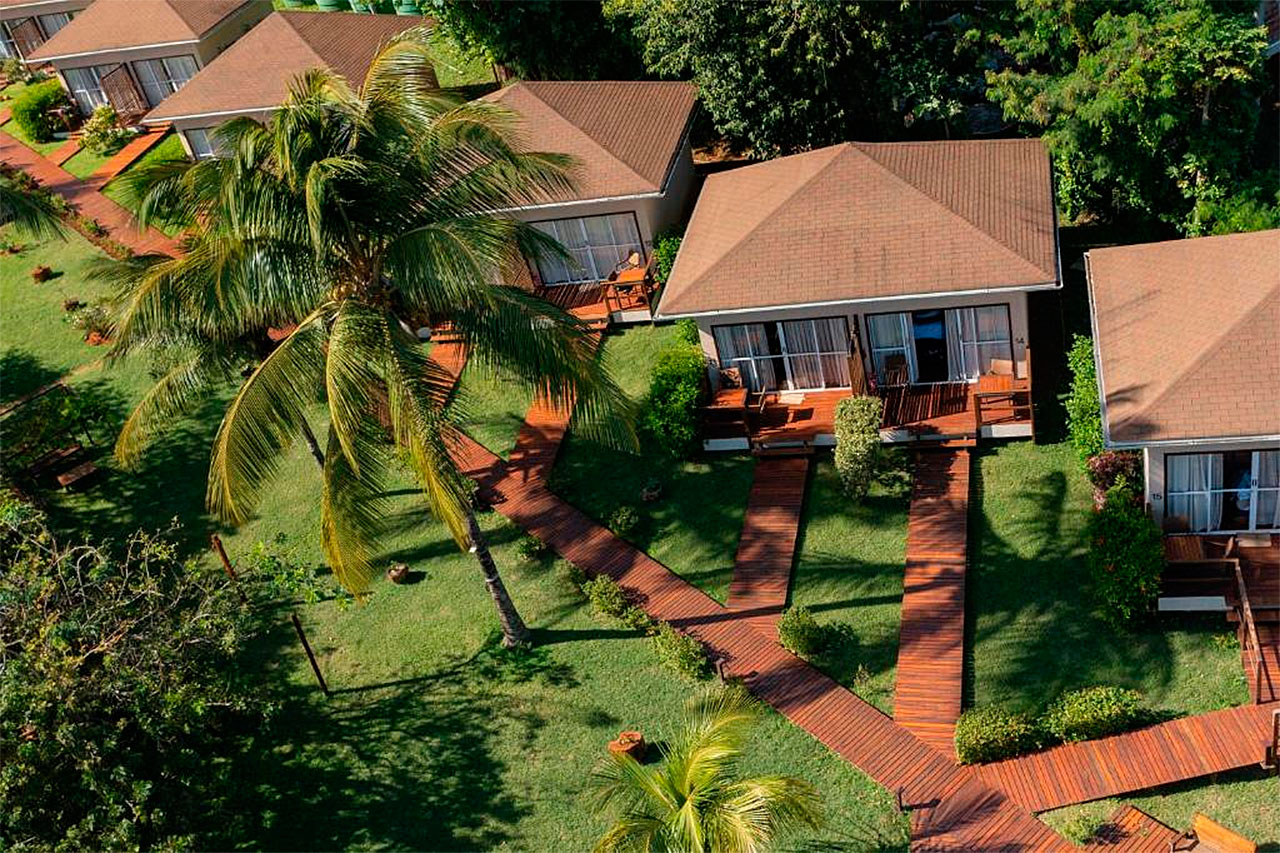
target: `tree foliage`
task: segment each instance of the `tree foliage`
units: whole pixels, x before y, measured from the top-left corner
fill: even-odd
[[[1070,390],[1065,402],[1069,435],[1083,463],[1105,450],[1102,425],[1101,404],[1092,339],[1076,334],[1067,356],[1069,370],[1072,375]]]
[[[1129,215],[1194,228],[1198,201],[1216,201],[1228,197],[1246,172],[1257,123],[1265,36],[1254,20],[1256,3],[1212,3],[1207,0],[1139,0],[1063,3],[1052,0],[1019,0],[1015,14],[992,24],[1006,28],[995,39],[1015,65],[988,73],[991,99],[1002,105],[1006,117],[1042,133],[1055,159],[1059,204],[1068,217]]]
[[[1102,508],[1091,517],[1089,527],[1090,541],[1089,564],[1094,596],[1105,619],[1116,626],[1122,625],[1148,613],[1154,608],[1159,594],[1160,578],[1165,566],[1162,534],[1143,506],[1134,486],[1122,478],[1106,494]]]
[[[236,657],[261,628],[252,608],[242,604],[221,572],[181,561],[167,536],[137,533],[121,544],[65,546],[52,536],[39,512],[7,496],[0,496],[0,720],[0,847],[7,849],[137,849],[190,847],[199,833],[226,819],[231,785],[227,740],[260,728],[273,706],[237,668]]]
[[[491,62],[503,65],[521,77],[529,79],[635,79],[643,71],[631,33],[604,18],[600,0],[580,0],[574,3],[549,0],[429,0],[430,12],[444,32],[466,50],[483,55]]]
[[[630,22],[650,71],[667,78],[692,79],[718,131],[763,157],[790,153],[852,139],[871,140],[902,136],[917,121],[955,122],[967,92],[973,101],[981,99],[980,77],[974,64],[955,64],[961,40],[963,13],[948,24],[942,22],[966,7],[948,3],[920,4],[778,0],[744,3],[733,0],[607,0],[606,15]]]
[[[706,361],[700,349],[682,343],[677,346],[671,347],[660,354],[652,372],[650,388],[643,407],[641,425],[649,437],[666,452],[677,458],[688,458],[700,448],[700,409],[707,395]]]

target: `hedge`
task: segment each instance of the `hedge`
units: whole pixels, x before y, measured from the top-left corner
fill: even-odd
[[[701,351],[685,345],[665,350],[659,357],[651,375],[650,389],[644,405],[641,423],[643,430],[667,453],[678,458],[687,458],[700,448],[700,407],[704,404],[706,393],[706,365]]]
[[[32,140],[38,142],[47,142],[51,140],[56,126],[51,110],[69,103],[60,82],[55,78],[28,86],[13,102],[11,108],[12,117],[20,129]]]
[[[1051,706],[1044,719],[1044,726],[1047,732],[1059,741],[1070,742],[1094,739],[1126,731],[1142,724],[1146,718],[1146,713],[1140,706],[1140,696],[1136,691],[1115,687],[1100,686],[1073,691],[1063,695]]]
[[[846,494],[857,501],[866,495],[874,478],[881,449],[880,425],[882,418],[882,403],[878,397],[861,395],[841,399],[836,407],[835,420],[836,446],[834,464]]]
[[[1069,436],[1083,462],[1104,451],[1100,401],[1092,339],[1076,334],[1067,356],[1068,364],[1072,377],[1070,392],[1065,403]]]
[[[1089,520],[1090,551],[1088,559],[1093,593],[1104,618],[1113,625],[1121,625],[1152,610],[1159,595],[1160,580],[1165,564],[1162,535],[1154,521],[1148,516],[1136,494],[1122,476],[1119,481],[1107,491],[1102,506]]]
[[[995,761],[1016,756],[1038,748],[1042,742],[1041,732],[1031,717],[994,707],[980,707],[963,712],[955,724],[954,739],[957,760],[963,764]]]

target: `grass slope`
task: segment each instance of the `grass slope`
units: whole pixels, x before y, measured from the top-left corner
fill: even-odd
[[[642,445],[639,455],[615,450],[573,437],[571,432],[560,453],[549,483],[554,491],[598,520],[606,522],[618,507],[626,505],[637,507],[643,521],[625,538],[721,602],[726,599],[754,467],[752,457],[715,454],[688,461],[673,460],[652,446]],[[661,350],[676,343],[674,326],[638,326],[606,337],[602,356],[622,388],[633,401],[639,402],[647,391],[650,372]],[[649,504],[641,501],[640,492],[651,479],[662,485],[662,498]]]
[[[909,504],[909,474],[904,468],[905,456],[891,455],[888,469],[863,501],[855,504],[843,495],[833,463],[825,458],[816,464],[809,483],[792,581],[791,604],[809,606],[820,623],[841,626],[840,641],[815,664],[888,714],[892,714],[905,555],[907,512]]]

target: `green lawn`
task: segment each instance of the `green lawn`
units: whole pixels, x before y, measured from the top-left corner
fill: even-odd
[[[129,191],[122,177],[135,169],[145,165],[164,160],[177,159],[185,159],[187,155],[180,139],[176,133],[171,132],[149,149],[138,159],[102,188],[102,193],[127,209],[136,213],[139,206],[138,201]],[[180,232],[179,228],[162,223],[159,229],[169,236],[175,236]]]
[[[639,455],[610,449],[573,436],[571,432],[563,445],[550,480],[551,488],[571,503],[603,522],[620,506],[629,505],[639,509],[642,522],[627,538],[660,562],[722,602],[726,599],[755,461],[746,455],[713,454],[685,462],[671,459],[653,447],[642,447]],[[638,326],[606,337],[602,356],[625,392],[636,402],[646,393],[651,369],[662,349],[675,343],[675,327]],[[662,496],[651,504],[642,501],[640,493],[651,479],[661,484]]]
[[[91,176],[119,150],[118,147],[108,153],[101,154],[84,147],[62,164],[62,168],[78,178],[85,179]]]
[[[65,143],[66,139],[56,139],[46,142],[38,142],[30,138],[19,126],[16,121],[11,119],[0,127],[0,131],[2,131],[43,156],[47,156]]]
[[[459,411],[463,428],[473,438],[492,452],[506,459],[514,446],[517,433],[532,402],[532,394],[527,386],[471,360],[463,370],[453,404]]]
[[[792,581],[791,604],[808,606],[820,623],[840,627],[836,644],[815,664],[888,714],[892,714],[905,554],[906,529],[910,482],[904,455],[893,454],[881,479],[861,503],[853,503],[842,492],[837,474],[829,458],[816,463],[808,489]]]
[[[1089,592],[1084,526],[1091,509],[1090,490],[1071,446],[1020,442],[982,451],[975,459],[975,480],[970,522],[972,565],[966,582],[973,700],[976,705],[998,704],[1016,710],[1036,711],[1065,690],[1100,684],[1137,688],[1150,707],[1177,713],[1195,713],[1241,704],[1248,699],[1232,627],[1220,616],[1165,615],[1126,631],[1112,629],[1095,614]]]
[[[65,372],[101,357],[102,350],[84,344],[82,333],[71,325],[69,316],[63,309],[64,300],[75,299],[88,303],[105,292],[101,284],[88,281],[86,273],[93,260],[105,256],[84,238],[68,229],[64,237],[37,241],[9,226],[0,227],[0,240],[24,246],[18,254],[0,253],[0,402],[11,400],[53,381]],[[30,271],[39,264],[50,265],[56,277],[42,283],[33,282]]]

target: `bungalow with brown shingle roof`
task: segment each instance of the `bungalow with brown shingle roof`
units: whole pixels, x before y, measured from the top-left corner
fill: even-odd
[[[1096,249],[1085,255],[1105,443],[1109,448],[1139,450],[1145,459],[1145,497],[1156,520],[1170,532],[1280,531],[1280,310],[1280,230]]]
[[[269,0],[96,0],[25,58],[30,63],[51,63],[82,114],[89,115],[96,107],[110,103],[124,117],[138,117],[181,88],[200,69],[272,11]]]
[[[690,318],[697,322],[714,386],[735,397],[734,385],[744,387],[753,401],[746,435],[709,433],[708,448],[738,448],[751,441],[831,443],[833,402],[855,391],[877,393],[885,399],[885,437],[889,440],[1031,435],[1029,396],[1028,293],[1060,287],[1057,235],[1049,157],[1039,139],[872,144],[845,143],[708,176],[655,315],[657,319]]]
[[[144,124],[170,123],[180,134],[190,156],[201,159],[214,156],[213,128],[232,118],[243,116],[264,122],[286,98],[290,81],[311,68],[328,68],[359,87],[377,53],[397,35],[424,22],[422,17],[373,14],[290,12],[273,12],[204,68],[183,87],[146,115]],[[432,85],[435,81],[433,70],[427,69]]]
[[[69,23],[71,19],[88,5],[91,0],[0,0],[0,59],[24,58]]]

